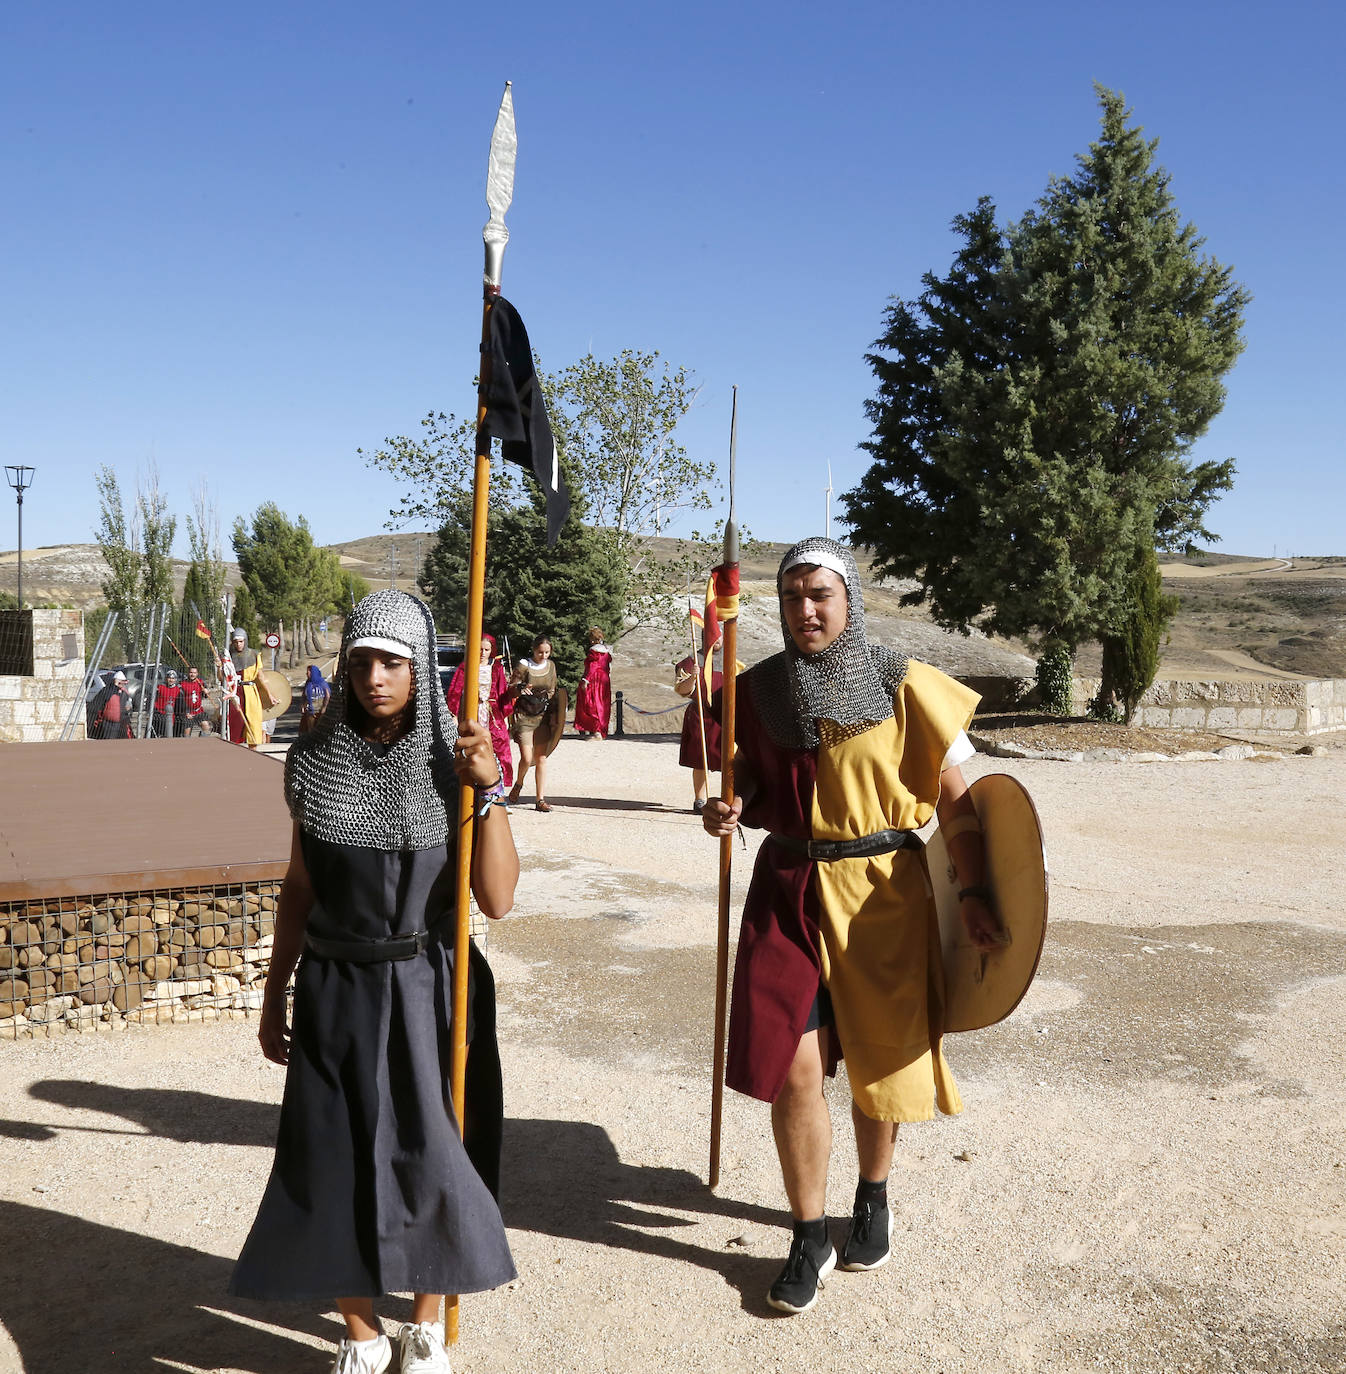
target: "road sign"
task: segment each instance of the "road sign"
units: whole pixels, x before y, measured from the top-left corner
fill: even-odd
[[[280,635],[273,633],[267,635],[264,642],[266,647],[273,649],[279,648],[281,643]]]

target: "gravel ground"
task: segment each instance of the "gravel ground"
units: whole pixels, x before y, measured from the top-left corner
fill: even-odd
[[[706,1189],[716,850],[686,809],[691,791],[669,740],[564,742],[552,761],[552,815],[516,808],[514,823],[526,866],[515,915],[491,929],[490,954],[499,980],[508,1113],[503,1207],[521,1278],[507,1289],[464,1301],[459,1371],[840,1370],[946,1371],[1346,1371],[1343,1059],[1346,1055],[1343,822],[1346,752],[1272,762],[1062,763],[976,759],[968,771],[1010,770],[1028,785],[1043,817],[1052,865],[1052,925],[1038,980],[1020,1009],[1003,1025],[946,1043],[967,1107],[962,1117],[902,1129],[890,1192],[895,1204],[894,1261],[873,1275],[836,1274],[814,1311],[794,1320],[770,1313],[762,1297],[786,1250],[781,1190],[764,1105],[727,1095],[720,1189]],[[333,1313],[231,1301],[224,1284],[265,1182],[282,1076],[259,1057],[251,1023],[221,1023],[0,1043],[0,1370],[325,1371],[338,1327]],[[838,1131],[828,1210],[846,1215],[854,1176],[843,1079],[829,1094]],[[737,851],[734,880],[740,892],[752,853]],[[406,1316],[405,1298],[384,1305],[389,1322]]]

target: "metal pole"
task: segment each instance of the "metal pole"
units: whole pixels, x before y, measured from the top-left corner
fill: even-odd
[[[114,610],[109,613],[101,630],[92,655],[86,667],[79,698],[73,702],[68,716],[59,738],[62,743],[72,738],[80,709],[85,705],[94,678],[98,672],[102,657],[119,613]]]
[[[624,692],[619,690],[615,693],[616,711],[616,721],[614,737],[619,738],[624,738]]]
[[[18,511],[17,593],[17,609],[23,610],[22,579],[22,510],[24,490],[32,484],[34,468],[26,465],[6,465],[7,481],[16,492]]]
[[[136,738],[143,738],[143,732],[146,678],[150,656],[150,645],[152,638],[153,624],[156,608],[151,606],[146,623],[144,645],[141,661],[142,670],[140,699],[137,708],[134,734]]]
[[[161,603],[158,635],[155,651],[154,679],[156,698],[160,675],[162,660],[162,650],[166,629],[166,621],[171,609],[168,603]],[[153,702],[151,702],[151,732],[153,727]]]

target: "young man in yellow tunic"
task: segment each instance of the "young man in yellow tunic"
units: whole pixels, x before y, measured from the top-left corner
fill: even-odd
[[[814,1306],[821,1280],[839,1263],[825,1220],[825,1199],[832,1130],[822,1083],[845,1056],[860,1171],[849,1233],[839,1255],[842,1269],[871,1271],[890,1258],[891,1217],[885,1191],[899,1124],[962,1110],[957,1088],[942,1055],[942,970],[936,917],[915,832],[936,813],[961,882],[962,918],[974,945],[994,949],[1002,939],[983,880],[980,827],[958,764],[974,753],[965,733],[978,696],[938,670],[866,641],[861,585],[852,554],[834,541],[815,538],[798,543],[784,556],[777,577],[784,650],[744,673],[737,694],[734,804],[708,802],[702,824],[715,837],[730,835],[739,823],[766,828],[744,909],[734,980],[726,1080],[733,1089],[771,1103],[772,1126],[794,1226],[789,1259],[767,1295],[771,1306],[794,1314]]]

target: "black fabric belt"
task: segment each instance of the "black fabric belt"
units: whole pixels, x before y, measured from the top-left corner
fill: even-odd
[[[827,862],[856,857],[869,857],[905,848],[921,848],[921,842],[915,831],[887,829],[854,839],[837,841],[805,840],[770,831],[768,838],[790,851],[805,855],[813,860]]]
[[[305,942],[308,949],[320,957],[355,963],[369,963],[412,959],[439,940],[439,931],[419,931],[412,935],[366,940],[345,940],[331,939],[306,933]]]

